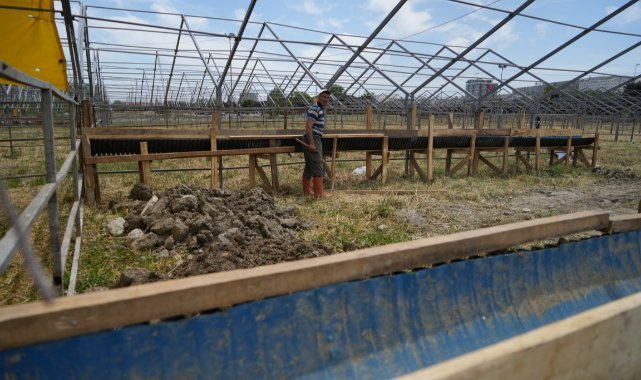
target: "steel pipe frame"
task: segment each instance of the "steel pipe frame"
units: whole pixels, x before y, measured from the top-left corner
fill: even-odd
[[[637,0],[630,0],[625,4],[601,19],[589,27],[548,53],[525,68],[521,69],[518,73],[507,79],[506,79],[504,83],[509,83],[513,80],[521,76],[523,73],[528,72],[539,64],[545,61],[589,33],[614,17],[639,1]],[[488,95],[484,95],[479,99],[482,100]],[[503,86],[499,85],[496,89],[497,91]]]
[[[243,37],[244,32],[247,24],[251,16],[254,7],[256,3],[256,0],[251,0],[250,4],[247,10],[243,21],[239,29],[238,34],[235,38],[234,44],[230,52],[229,57],[224,68],[222,73],[219,78],[220,80],[217,86],[220,96],[222,95],[220,91],[222,85],[225,81],[226,75],[230,67],[237,48],[239,44]],[[229,97],[233,97],[232,93],[235,86],[231,85]],[[219,101],[221,100],[217,99]]]
[[[408,0],[400,0],[377,27],[357,49],[354,53],[348,60],[331,78],[327,83],[325,87],[329,88],[333,85],[342,74],[351,64],[363,51],[369,44],[380,32],[395,15],[406,2]]]
[[[523,10],[536,0],[527,0],[487,32],[449,62],[440,69],[427,80],[417,87],[412,93],[413,94],[417,93],[421,89],[430,83],[450,67],[456,63],[498,30],[504,25],[519,14]]]

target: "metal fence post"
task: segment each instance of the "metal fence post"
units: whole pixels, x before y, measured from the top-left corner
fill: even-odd
[[[41,100],[42,124],[43,128],[46,178],[48,183],[56,183],[56,167],[55,148],[52,92],[51,89],[41,89]],[[61,286],[63,269],[61,265],[59,228],[59,215],[57,195],[57,189],[52,195],[48,202],[48,215],[50,235],[50,250],[52,255],[53,271],[53,281],[55,285]]]

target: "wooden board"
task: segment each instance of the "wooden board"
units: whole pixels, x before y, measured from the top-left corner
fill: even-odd
[[[528,380],[532,379],[638,379],[641,374],[641,293],[637,293],[521,335],[439,364],[401,377],[405,379],[431,379],[436,380],[473,379],[477,380],[514,379]]]
[[[608,233],[617,233],[636,230],[641,230],[641,214],[626,214],[622,215],[618,215],[610,217],[609,225],[605,231]]]
[[[39,302],[0,308],[0,350],[144,322],[150,320],[194,313],[332,284],[371,277],[463,258],[473,255],[507,248],[527,242],[607,227],[609,219],[607,212],[586,211],[577,213],[557,216],[377,247],[328,256],[247,269],[192,277],[57,299],[51,303]]]
[[[271,154],[282,153],[293,153],[296,148],[292,146],[286,147],[253,148],[245,149],[236,149],[209,151],[178,152],[166,153],[142,154],[111,156],[97,156],[84,158],[87,164],[142,161],[188,158],[205,157],[216,157],[238,155],[245,155],[265,153]]]

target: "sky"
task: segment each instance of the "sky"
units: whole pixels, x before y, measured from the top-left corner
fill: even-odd
[[[302,75],[302,70],[296,72],[297,64],[290,58],[288,50],[303,62],[309,63],[322,50],[318,43],[326,43],[334,33],[347,45],[359,46],[383,20],[397,2],[384,0],[343,1],[283,0],[258,0],[254,9],[244,37],[257,37],[262,22],[268,22],[274,34],[285,41],[303,41],[310,44],[287,42],[284,47],[277,42],[263,41],[258,43],[256,57],[262,57],[256,72],[258,78],[250,83],[242,79],[235,86],[236,97],[246,87],[257,92],[266,92],[278,85],[291,87]],[[376,48],[386,47],[394,38],[408,51],[422,54],[417,58],[385,53],[375,64],[380,69],[361,87],[356,85],[349,91],[381,93],[400,87],[396,94],[411,93],[434,73],[425,67],[415,78],[408,78],[430,55],[438,53],[441,58],[452,57],[477,40],[504,18],[507,14],[445,0],[408,0],[369,46]],[[232,41],[224,36],[239,32],[240,22],[201,18],[196,16],[242,20],[251,1],[103,0],[84,1],[91,17],[178,28],[182,22],[179,16],[102,9],[98,7],[111,7],[189,15],[186,19],[191,30],[212,33],[219,36],[196,36],[196,42],[206,57],[211,51],[213,60],[209,64],[215,80],[224,66]],[[121,98],[127,86],[150,93],[150,75],[154,66],[160,66],[166,75],[171,65],[177,35],[108,29],[122,25],[89,18],[89,26],[106,28],[89,29],[92,48],[100,49],[99,58],[104,67],[106,81],[111,80]],[[467,79],[492,75],[508,78],[520,71],[517,66],[528,66],[579,33],[581,29],[518,16],[497,31],[466,57],[476,59],[485,53],[482,64],[468,69],[456,83],[462,87]],[[539,65],[536,75],[547,81],[568,80],[585,71],[640,41],[641,37],[594,31]],[[627,2],[622,0],[537,0],[521,13],[587,28]],[[204,91],[210,91],[212,80],[201,81],[204,69],[193,41],[183,34],[171,91],[177,98],[196,91],[201,83]],[[323,86],[353,53],[335,38],[333,47],[325,50],[319,63],[311,70]],[[637,3],[602,25],[600,29],[641,35],[641,3]],[[597,70],[601,73],[630,76],[641,69],[641,46]],[[243,68],[246,57],[254,42],[251,38],[240,41],[238,57],[231,66],[232,86]],[[357,57],[354,67],[340,77],[338,83],[346,87],[362,73],[367,63]],[[502,0],[467,0],[476,3],[512,11],[524,1]],[[534,84],[538,79],[524,74],[513,86],[518,87]],[[302,90],[312,93],[318,90],[318,85],[305,77]],[[124,54],[113,50],[131,49],[123,45],[134,45],[146,54]],[[363,58],[372,63],[379,55],[379,51],[365,51]],[[448,59],[435,59],[429,63],[437,71]],[[421,90],[438,87],[445,81],[438,79],[427,84]],[[154,78],[154,87],[165,83],[168,78]],[[141,83],[121,81],[130,75]],[[140,79],[141,70],[145,70],[145,84]],[[438,52],[444,45],[451,46],[450,50]],[[244,73],[249,73],[254,62],[250,62]],[[262,37],[273,38],[269,30]],[[451,92],[461,91],[450,84]],[[159,51],[158,61],[154,55],[155,48]],[[183,79],[177,89],[178,75]],[[463,63],[452,67],[462,69]],[[506,68],[498,66],[509,62]]]

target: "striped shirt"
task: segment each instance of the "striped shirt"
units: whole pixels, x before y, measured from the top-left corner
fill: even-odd
[[[326,114],[322,107],[317,103],[315,103],[308,108],[307,115],[307,119],[313,120],[313,124],[312,128],[313,134],[317,135],[322,136],[324,131],[325,125],[325,118]]]

